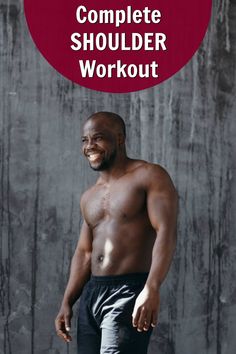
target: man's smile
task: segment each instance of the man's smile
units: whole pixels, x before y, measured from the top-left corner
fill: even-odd
[[[103,154],[102,152],[94,151],[92,152],[88,152],[87,151],[86,156],[90,162],[93,162],[100,158]]]
[[[98,159],[101,155],[101,153],[95,153],[87,155],[90,162],[91,161],[92,162]]]

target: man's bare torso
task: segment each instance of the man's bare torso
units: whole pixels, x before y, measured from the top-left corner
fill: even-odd
[[[134,272],[148,272],[151,264],[151,255],[154,242],[156,237],[156,233],[150,223],[147,212],[146,198],[145,171],[148,164],[142,161],[131,160],[128,168],[125,174],[108,183],[99,178],[96,184],[87,191],[83,196],[83,212],[85,220],[89,227],[92,233],[92,247],[91,270],[93,275],[97,275],[122,274]]]

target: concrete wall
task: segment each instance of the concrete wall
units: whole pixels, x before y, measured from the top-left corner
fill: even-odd
[[[236,2],[227,0],[215,0],[209,30],[199,51],[183,70],[161,85],[141,92],[129,94],[110,94],[95,92],[73,84],[62,77],[49,65],[35,48],[25,23],[22,0],[0,0],[0,160],[1,242],[0,265],[1,269],[0,288],[0,352],[6,354],[44,354],[75,353],[75,341],[67,347],[54,334],[54,321],[68,276],[69,264],[78,237],[81,220],[79,208],[79,199],[82,191],[95,180],[96,174],[88,168],[80,153],[81,122],[91,113],[100,110],[109,110],[117,112],[125,118],[128,130],[128,149],[130,156],[138,157],[162,164],[170,173],[178,189],[180,197],[180,211],[178,231],[178,245],[172,268],[162,289],[162,302],[159,323],[150,343],[150,354],[234,354],[236,346],[236,291],[235,278],[236,266],[235,211],[235,161],[236,113],[235,97],[236,29]]]

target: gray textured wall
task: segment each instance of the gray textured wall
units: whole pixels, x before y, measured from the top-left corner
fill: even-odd
[[[180,194],[180,208],[178,245],[173,265],[162,290],[162,302],[159,325],[155,331],[150,346],[150,354],[234,354],[236,346],[236,294],[235,275],[236,269],[235,208],[235,158],[236,116],[235,92],[236,34],[236,1],[215,0],[209,30],[200,49],[188,65],[171,79],[157,87],[137,93],[119,95],[94,92],[71,83],[55,72],[38,52],[30,38],[24,19],[22,0],[0,0],[0,158],[1,242],[0,265],[1,269],[0,288],[0,352],[6,354],[42,354],[75,353],[75,341],[68,347],[55,336],[53,324],[68,276],[69,263],[78,237],[80,223],[79,200],[81,192],[97,178],[80,155],[80,143],[81,121],[91,113],[98,110],[109,110],[117,112],[125,118],[128,128],[128,148],[130,155],[162,164],[172,176]]]

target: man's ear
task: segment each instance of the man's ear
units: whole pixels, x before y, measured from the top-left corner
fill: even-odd
[[[118,142],[119,146],[122,145],[126,144],[125,143],[125,138],[124,134],[120,133],[118,135]]]

